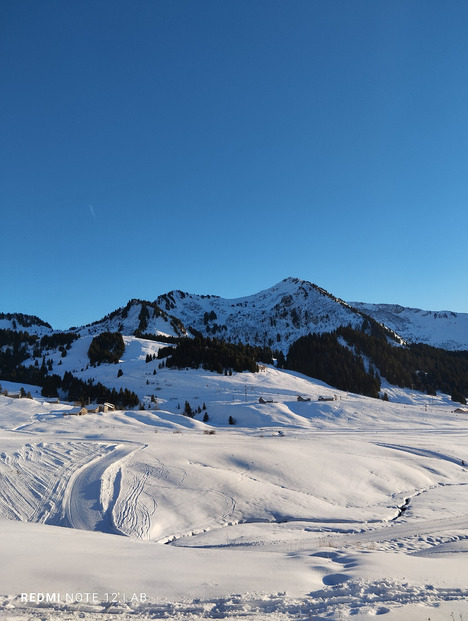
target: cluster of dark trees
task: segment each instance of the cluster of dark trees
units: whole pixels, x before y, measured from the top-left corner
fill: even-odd
[[[210,326],[210,322],[214,322],[217,318],[217,316],[214,310],[211,310],[209,313],[207,312],[204,313],[203,322],[204,323],[206,332],[214,335],[218,332],[227,331],[227,325],[219,325],[216,323],[212,323]]]
[[[32,335],[25,331],[19,331],[8,329],[0,329],[0,358],[6,365],[10,367],[23,361],[31,355],[29,346],[33,346],[32,355],[36,359],[44,356],[44,352],[51,349],[59,349],[62,353],[71,348],[71,343],[79,337],[77,334],[69,333],[56,333],[49,335],[45,335],[40,338],[36,335]]]
[[[207,412],[205,403],[203,403],[203,407],[198,406],[198,408],[193,408],[188,401],[185,401],[184,409],[183,411],[183,415],[188,417],[193,418],[198,414],[202,414],[204,412],[203,418],[203,422],[209,422],[210,418]],[[227,422],[231,425],[235,425],[237,421],[230,415]],[[179,408],[180,410],[180,403]]]
[[[422,344],[401,345],[391,338],[387,330],[365,321],[362,330],[356,330],[350,327],[340,327],[334,332],[322,334],[310,334],[297,340],[290,348],[286,358],[280,355],[278,361],[279,365],[319,379],[341,389],[375,397],[379,395],[381,376],[392,384],[432,394],[440,391],[451,395],[453,400],[464,403],[468,392],[468,351],[449,351]]]
[[[167,367],[184,368],[202,368],[209,371],[213,371],[221,374],[227,371],[241,372],[243,371],[258,372],[257,361],[273,364],[273,354],[268,348],[254,347],[249,345],[229,343],[223,340],[199,335],[192,339],[187,338],[181,339],[176,347],[167,347],[159,350],[158,358],[167,358],[165,363]]]
[[[217,316],[214,310],[211,310],[210,313],[206,312],[205,311],[204,316],[203,320],[205,326],[206,325],[210,322],[208,321],[213,321],[217,319]]]
[[[121,388],[119,391],[114,388],[110,389],[106,387],[99,382],[95,384],[92,379],[85,382],[74,376],[69,372],[65,372],[60,387],[62,391],[66,393],[69,401],[80,401],[87,404],[88,401],[101,403],[106,402],[114,403],[118,407],[136,407],[139,403],[138,395],[126,388]]]
[[[429,394],[434,394],[438,391],[452,395],[453,400],[460,401],[464,400],[468,394],[468,351],[449,351],[420,343],[405,345],[395,345],[385,338],[375,336],[364,331],[358,331],[350,328],[343,327],[337,330],[337,336],[341,336],[356,351],[371,359],[373,363],[379,370],[381,376],[386,378],[390,383],[402,387],[411,388]]]
[[[162,335],[147,333],[142,333],[137,337],[147,340],[151,340],[157,342],[176,344],[180,342],[183,337],[177,337],[166,335]]]
[[[62,333],[57,332],[49,335],[45,335],[40,338],[39,344],[42,349],[56,349],[60,347],[65,347],[70,348],[72,343],[79,338],[79,334],[70,332]]]
[[[33,352],[33,357],[37,358],[44,355],[44,351],[54,349],[58,349],[61,353],[62,357],[65,357],[73,342],[79,338],[79,334],[68,332],[66,333],[54,333],[49,335],[45,335],[36,341]]]
[[[59,348],[75,339],[76,335],[61,334],[49,335],[39,340],[37,336],[11,330],[0,330],[0,377],[4,380],[25,384],[29,384],[42,387],[42,395],[48,397],[55,397],[60,396],[71,401],[91,402],[111,402],[121,407],[135,407],[139,402],[138,396],[127,389],[116,390],[107,388],[100,383],[96,383],[92,380],[84,381],[74,376],[69,372],[65,373],[63,379],[58,375],[50,373],[51,366],[46,364],[44,356],[41,364],[26,366],[22,364],[30,355],[29,346],[37,346],[40,342],[46,349],[56,344]]]
[[[141,304],[141,309],[138,317],[139,319],[139,325],[137,329],[138,334],[139,333],[144,333],[147,329],[148,325],[148,321],[150,317],[150,313],[148,309],[148,305],[144,303]]]
[[[7,329],[0,329],[0,370],[3,368],[14,368],[14,366],[19,364],[29,357],[29,351],[28,346],[36,343],[37,337],[26,332]]]
[[[204,411],[205,413],[203,419],[204,422],[207,422],[209,420],[209,416],[206,412],[206,405],[207,404],[203,403],[203,406],[199,406],[196,408],[191,406],[189,402],[185,400],[185,403],[183,413],[186,416],[193,418],[198,414],[200,414]]]
[[[103,332],[93,338],[88,351],[88,354],[91,364],[110,363],[118,363],[125,350],[125,344],[122,335],[118,332]]]
[[[354,353],[347,347],[339,342],[336,332],[320,334],[310,334],[300,338],[291,345],[284,366],[289,369],[294,370],[323,381],[339,389],[353,392],[374,397],[378,397],[380,389],[380,379],[372,368],[366,370],[362,357]]]
[[[11,321],[14,328],[16,329],[18,324],[26,328],[35,325],[42,326],[53,330],[50,324],[42,320],[36,316],[21,314],[23,313],[0,313],[0,321],[5,319]]]
[[[41,394],[46,397],[60,397],[69,401],[79,401],[84,404],[90,402],[110,402],[120,407],[134,407],[138,405],[139,399],[135,393],[126,389],[109,389],[100,383],[96,383],[92,380],[84,381],[74,376],[69,372],[65,372],[63,379],[58,374],[49,374],[47,367],[25,366],[21,364],[10,366],[5,365],[0,354],[0,376],[5,380],[25,384],[29,384],[42,387]]]
[[[63,379],[57,375],[49,375],[44,378],[42,390],[42,394],[47,397],[57,397],[61,393],[64,398],[69,401],[81,402],[83,404],[90,402],[95,402],[99,403],[108,402],[115,404],[118,407],[136,407],[139,403],[139,398],[135,393],[127,389],[121,388],[118,392],[115,388],[109,389],[99,382],[96,383],[91,379],[84,381],[74,376],[69,372],[65,372]]]
[[[42,386],[45,378],[47,375],[47,367],[43,368],[39,368],[34,366],[25,366],[14,361],[14,359],[9,356],[5,356],[4,352],[0,352],[0,377],[4,380],[20,383]]]
[[[134,335],[140,338],[144,338],[144,335],[148,327],[148,322],[150,318],[164,317],[168,321],[177,334],[183,334],[185,331],[184,327],[181,321],[177,318],[168,316],[155,302],[139,301],[142,304],[138,318],[139,322],[138,328],[134,331]],[[123,312],[122,315],[124,317]]]
[[[49,372],[44,359],[41,367],[37,366],[26,367],[22,364],[30,355],[29,347],[35,344],[37,340],[37,336],[31,335],[27,332],[1,329],[0,332],[0,376],[2,379],[20,383],[28,383],[41,386],[44,378]]]

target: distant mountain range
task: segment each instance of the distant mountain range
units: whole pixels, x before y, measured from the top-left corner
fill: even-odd
[[[133,299],[124,307],[89,325],[69,329],[80,334],[95,334],[105,331],[118,331],[127,335],[138,335],[193,336],[199,333],[233,342],[240,342],[270,347],[287,353],[290,345],[300,337],[310,333],[331,332],[341,326],[349,326],[359,330],[365,320],[375,320],[393,332],[402,340],[408,342],[419,342],[449,350],[468,350],[468,314],[448,311],[428,311],[388,304],[370,304],[359,302],[345,302],[312,283],[295,278],[288,278],[270,288],[250,296],[233,299],[226,299],[212,295],[200,295],[177,291],[172,291],[160,296],[153,302]],[[39,318],[21,314],[0,313],[0,327],[26,331],[40,336],[53,332],[53,328]]]

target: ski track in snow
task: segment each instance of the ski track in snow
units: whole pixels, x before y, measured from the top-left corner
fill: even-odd
[[[149,539],[149,534],[151,523],[151,515],[156,509],[156,504],[153,500],[153,507],[151,511],[139,496],[144,492],[145,484],[150,472],[146,471],[142,476],[133,475],[129,483],[126,488],[126,492],[124,496],[118,500],[118,508],[115,509],[115,522],[120,525],[120,530],[126,534],[141,539]],[[119,474],[120,480],[122,476],[121,470]]]
[[[228,493],[222,489],[214,488],[197,488],[187,483],[187,471],[179,466],[169,466],[156,457],[153,464],[133,461],[125,472],[121,473],[121,477],[125,479],[125,483],[114,507],[114,521],[119,531],[131,537],[146,540],[152,539],[151,532],[153,527],[157,525],[159,517],[158,508],[160,504],[167,502],[171,503],[176,492],[181,492],[180,498],[175,505],[176,511],[190,514],[189,508],[193,505],[195,497],[199,501],[204,499],[213,500],[218,513],[206,517],[210,523],[225,523],[234,512],[236,505],[235,499]],[[207,523],[196,518],[195,521],[190,520],[189,530],[171,532],[155,538],[160,543],[168,543],[182,537],[190,536],[195,532],[199,532],[208,528]]]
[[[436,520],[418,521],[414,523],[394,524],[390,525],[357,533],[335,533],[326,535],[322,541],[323,545],[328,545],[334,548],[368,546],[372,544],[387,544],[380,549],[397,550],[403,547],[407,550],[412,544],[407,540],[403,545],[402,540],[417,539],[413,544],[417,551],[420,547],[416,542],[424,543],[428,541],[435,542],[444,532],[455,533],[467,533],[452,536],[451,540],[459,540],[468,538],[468,517],[458,517]]]
[[[114,506],[114,521],[121,532],[132,537],[149,541],[153,518],[158,506],[157,496],[161,494],[161,488],[167,487],[174,490],[165,483],[169,476],[170,470],[160,459],[155,459],[156,465],[135,461],[125,473],[120,472],[120,480],[125,479],[125,484],[121,486],[121,492]],[[186,476],[185,470],[180,469],[180,480],[176,483],[175,488],[179,487]],[[172,468],[172,472],[178,472],[178,468]]]
[[[101,498],[101,481],[106,470],[123,460],[141,446],[133,443],[113,445],[108,446],[109,452],[97,456],[91,461],[76,470],[70,480],[64,495],[64,502],[65,524],[77,529],[107,532],[117,534],[122,534],[115,527],[112,515],[112,506],[104,508]]]
[[[388,443],[378,442],[376,445],[404,452],[418,456],[443,460],[459,465],[460,465],[460,458],[444,454],[436,451],[401,445],[390,444]]]
[[[235,556],[244,545],[247,559],[273,552],[303,559],[315,582],[305,597],[270,591],[229,595],[228,589],[187,601],[172,599],[135,604],[22,607],[10,596],[0,596],[0,619],[98,619],[100,614],[118,613],[119,618],[229,619],[344,619],[357,615],[381,615],[411,604],[435,606],[443,602],[468,602],[468,589],[460,582],[433,584],[362,576],[363,556],[376,554],[404,560],[420,557],[463,559],[468,537],[468,518],[463,508],[468,485],[464,461],[467,431],[463,416],[455,417],[448,403],[436,409],[388,404],[343,395],[343,402],[298,404],[291,395],[307,392],[294,376],[284,375],[285,389],[276,388],[280,402],[259,408],[256,396],[264,394],[259,375],[249,378],[254,399],[234,402],[233,392],[208,387],[204,374],[185,374],[198,380],[193,399],[207,400],[210,414],[220,427],[214,437],[204,437],[200,420],[177,436],[163,429],[167,421],[176,420],[174,412],[115,413],[100,417],[65,417],[51,413],[30,418],[32,422],[7,430],[0,454],[0,517],[121,535],[155,544],[137,547],[159,550],[158,542],[189,549],[186,559],[210,553]],[[221,421],[233,407],[259,417],[266,427],[223,429]],[[175,405],[183,392],[175,380],[160,390],[168,390],[166,403]],[[273,439],[280,421],[286,430],[285,439]],[[49,441],[37,442],[39,432],[46,429]],[[235,379],[215,378],[220,386]],[[268,428],[267,413],[277,416]],[[16,401],[7,406],[19,410],[22,404]],[[179,558],[179,550],[164,550]],[[309,392],[322,394],[322,385]],[[432,615],[423,611],[422,621]]]
[[[103,475],[107,469],[121,461],[141,446],[135,443],[119,443],[83,441],[47,442],[24,444],[11,455],[3,452],[0,456],[0,516],[9,519],[70,527],[88,530],[102,530],[106,532],[116,532],[108,511],[101,501],[101,488]]]
[[[12,519],[53,524],[60,524],[63,498],[67,484],[74,472],[83,467],[92,459],[105,453],[108,449],[107,444],[82,441],[70,441],[65,443],[55,442],[23,445],[10,456],[3,452],[0,458],[0,463],[4,466],[0,472],[0,515]]]

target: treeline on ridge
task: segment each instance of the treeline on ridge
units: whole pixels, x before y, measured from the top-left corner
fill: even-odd
[[[69,348],[73,342],[79,338],[79,334],[71,332],[61,333],[56,332],[49,335],[45,335],[41,337],[40,342],[40,347],[47,349],[56,349],[60,347],[65,347]]]
[[[373,397],[378,397],[380,389],[380,379],[374,369],[366,370],[362,357],[356,355],[347,347],[339,342],[336,332],[318,334],[311,334],[301,337],[291,345],[286,359],[279,359],[279,364],[284,367],[323,381],[341,390],[353,392]]]
[[[28,350],[28,346],[33,344],[37,341],[37,337],[25,331],[19,331],[8,329],[0,329],[0,368],[4,366],[12,366],[15,364],[19,364],[29,356]]]
[[[64,377],[50,373],[51,366],[46,364],[44,357],[40,365],[37,357],[34,365],[26,366],[22,363],[31,356],[28,346],[35,346],[45,338],[39,339],[34,335],[30,335],[26,332],[19,332],[7,329],[0,329],[0,379],[8,381],[42,387],[42,395],[46,397],[56,397],[60,395],[63,399],[85,403],[89,401],[96,402],[110,402],[120,407],[134,407],[138,405],[139,399],[135,393],[127,389],[109,389],[99,382],[95,384],[93,380],[84,381],[74,376],[69,372],[65,372]],[[67,340],[62,338],[59,334],[53,336],[52,342],[47,338],[44,342],[44,346],[49,346],[53,343],[62,348]]]
[[[258,372],[257,362],[261,361],[267,364],[272,364],[274,360],[270,348],[255,347],[248,345],[230,343],[220,339],[200,336],[182,339],[176,347],[161,348],[158,353],[158,358],[166,358],[165,366],[170,367],[183,368],[187,367],[196,369],[201,368],[221,374],[228,369],[237,372],[247,371]]]
[[[464,402],[468,393],[468,351],[449,351],[423,344],[398,345],[389,341],[386,334],[377,332],[365,320],[361,331],[348,327],[340,327],[335,332],[320,334],[312,334],[302,337],[292,344],[286,358],[280,356],[279,365],[321,380],[337,388],[371,396],[378,396],[381,386],[381,377],[385,378],[389,383],[404,388],[410,388],[433,395],[438,391],[451,395],[453,400]]]
[[[421,343],[398,346],[393,345],[383,338],[376,338],[366,332],[366,324],[361,332],[347,327],[342,327],[337,330],[337,335],[342,337],[353,348],[356,353],[362,354],[372,360],[373,364],[379,369],[380,375],[390,383],[401,387],[410,388],[433,395],[438,391],[454,396],[461,396],[465,398],[468,394],[468,351],[449,351]]]
[[[69,349],[74,341],[79,338],[79,335],[74,333],[65,333],[57,332],[39,337],[26,331],[20,331],[8,329],[0,329],[0,348],[5,348],[4,352],[10,350],[10,353],[17,353],[21,351],[25,354],[23,361],[27,356],[27,346],[34,345],[32,356],[37,358],[43,355],[44,350],[65,348]]]
[[[26,315],[22,313],[6,313],[0,312],[0,321],[5,319],[11,321],[14,329],[16,329],[18,324],[26,328],[34,325],[41,326],[45,327],[52,330],[52,326],[38,317],[33,315]]]
[[[8,368],[0,363],[0,373],[1,379],[22,384],[29,384],[42,387],[41,394],[46,397],[60,397],[66,400],[80,402],[84,404],[91,402],[110,402],[119,407],[136,407],[139,403],[139,399],[136,393],[125,388],[120,390],[110,389],[99,382],[95,383],[91,379],[84,381],[74,376],[69,372],[65,372],[63,379],[58,374],[49,374],[46,367],[25,366],[21,364]]]

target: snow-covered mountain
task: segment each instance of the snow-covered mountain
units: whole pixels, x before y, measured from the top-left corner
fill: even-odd
[[[186,335],[186,329],[179,319],[163,310],[155,302],[151,302],[135,299],[131,299],[127,305],[114,311],[102,319],[86,326],[75,328],[81,335],[92,334],[97,334],[104,331],[119,332],[129,335],[140,334],[149,334],[163,336],[172,336],[177,337]]]
[[[371,304],[359,302],[346,302],[314,284],[295,278],[287,278],[274,286],[249,296],[232,299],[228,299],[213,295],[200,295],[175,290],[160,296],[154,301],[130,300],[127,305],[114,311],[102,319],[86,326],[70,329],[82,335],[93,335],[104,331],[119,332],[125,335],[191,336],[197,333],[230,341],[270,347],[287,353],[290,345],[300,337],[309,333],[330,332],[343,325],[361,329],[364,319],[370,318],[382,324],[407,342],[420,342],[450,350],[468,350],[468,314],[448,311],[429,311],[388,304]],[[5,328],[28,331],[39,336],[53,332],[52,327],[40,319],[29,315],[0,313],[0,329]]]
[[[281,367],[265,364],[255,372],[214,373],[203,368],[171,368],[157,357],[167,344],[146,338],[145,334],[178,335],[196,331],[247,340],[278,335],[283,346],[304,332],[331,330],[342,324],[360,327],[367,315],[308,282],[289,279],[255,295],[234,300],[172,292],[153,302],[133,300],[104,319],[66,334],[56,334],[43,321],[18,315],[2,316],[2,326],[17,330],[44,330],[50,333],[41,344],[17,334],[4,334],[0,405],[0,617],[14,621],[32,618],[93,620],[112,613],[136,620],[213,618],[271,621],[289,618],[368,618],[383,614],[404,620],[468,618],[466,514],[467,467],[466,408],[455,407],[449,392],[426,393],[393,385],[382,375],[386,399],[371,399]],[[125,345],[117,363],[91,364],[89,350],[95,335],[105,330],[120,331]],[[135,392],[137,403],[124,409],[98,408],[108,397],[90,397],[89,389],[98,382],[109,390]],[[60,401],[48,394],[56,379]],[[15,358],[34,373],[21,373]],[[76,384],[82,392],[68,392],[67,386]],[[84,410],[74,400],[89,404]]]
[[[287,352],[291,344],[301,336],[314,332],[318,333],[329,332],[342,325],[350,325],[355,328],[361,328],[363,321],[363,314],[342,300],[335,297],[323,289],[309,282],[294,278],[287,278],[274,286],[250,296],[233,299],[227,299],[210,295],[195,295],[176,290],[156,298],[156,304],[181,320],[188,331],[197,331],[206,336],[214,336],[235,342],[239,341],[254,345],[267,346]]]
[[[349,302],[351,306],[365,313],[394,331],[404,338],[407,342],[419,342],[449,350],[468,350],[468,314],[449,311],[431,311],[414,308],[409,308],[394,304],[372,304],[356,302]]]
[[[35,316],[22,314],[23,313],[0,313],[0,329],[7,329],[27,332],[30,334],[41,336],[53,332],[52,326],[46,322]]]

